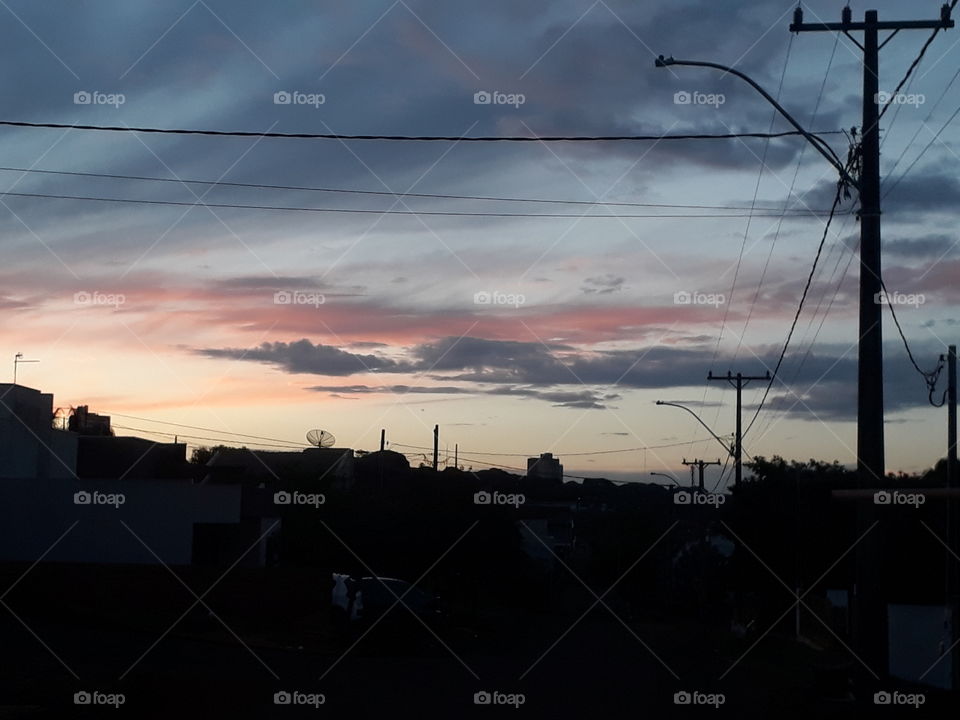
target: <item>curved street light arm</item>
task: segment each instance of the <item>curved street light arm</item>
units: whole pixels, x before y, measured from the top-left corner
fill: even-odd
[[[715,439],[716,439],[731,457],[734,453],[733,448],[729,446],[717,435],[713,431],[698,415],[688,408],[679,404],[659,400],[654,404],[659,405],[676,407],[684,410],[693,416],[710,434]]]
[[[667,67],[673,65],[714,68],[733,75],[745,81],[757,91],[833,166],[839,173],[844,182],[859,190],[859,185],[849,174],[844,166],[829,148],[824,149],[825,142],[806,130],[766,91],[757,83],[747,75],[733,68],[716,63],[704,61],[677,60],[671,57],[667,58],[661,55],[655,62],[656,67]]]

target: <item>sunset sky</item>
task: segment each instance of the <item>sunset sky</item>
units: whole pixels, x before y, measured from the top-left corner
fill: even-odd
[[[19,382],[54,394],[57,406],[88,404],[124,427],[176,433],[156,420],[301,442],[308,428],[327,428],[344,448],[375,449],[382,427],[394,444],[429,446],[438,423],[444,448],[458,443],[463,464],[525,465],[522,454],[553,451],[573,474],[640,479],[652,471],[680,472],[682,458],[723,459],[723,449],[682,410],[654,406],[657,399],[686,403],[721,435],[733,432],[735,392],[706,373],[762,374],[776,363],[815,256],[837,174],[802,138],[588,143],[479,143],[352,141],[175,135],[1,127],[0,186],[4,192],[196,203],[193,207],[0,196],[0,356],[41,360],[19,368]],[[810,130],[836,131],[860,125],[860,54],[850,41],[823,32],[792,37],[787,30],[795,3],[700,0],[660,3],[602,0],[454,3],[437,0],[255,3],[248,0],[48,3],[7,0],[0,8],[4,92],[0,120],[260,132],[470,136],[616,135],[782,131],[790,128],[748,84],[710,69],[653,67],[657,54],[730,64],[754,77]],[[955,125],[948,125],[959,98],[960,29],[939,36],[882,123],[884,277],[889,291],[917,299],[896,309],[920,365],[930,370],[960,332],[960,250],[956,247],[960,160]],[[779,379],[744,445],[749,454],[855,462],[857,279],[855,202],[846,199],[835,219]],[[884,315],[888,470],[922,471],[945,454],[945,409],[933,409],[888,315]],[[881,90],[893,91],[928,33],[902,32],[881,53]],[[40,173],[35,170],[370,191],[385,195],[221,186]],[[938,17],[941,2],[872,2],[883,18]],[[605,206],[389,196],[409,193],[646,204]],[[842,2],[804,2],[807,21],[839,21]],[[362,214],[209,207],[203,203],[369,210]],[[477,92],[522,95],[523,104],[476,104]],[[419,214],[431,212],[565,214],[566,218]],[[743,395],[747,422],[764,390],[757,381]],[[681,292],[714,296],[715,303],[677,304]],[[847,157],[846,137],[828,135],[836,154]],[[677,103],[677,92],[721,101]],[[664,445],[646,452],[576,454]],[[301,100],[277,105],[276,92]],[[855,20],[869,6],[852,1]]]

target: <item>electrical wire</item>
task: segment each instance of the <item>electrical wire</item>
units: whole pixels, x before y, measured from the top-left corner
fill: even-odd
[[[93,131],[237,137],[338,140],[343,141],[359,140],[436,142],[584,142],[613,141],[648,141],[757,138],[803,136],[799,131],[785,131],[773,134],[749,132],[737,133],[690,133],[667,135],[563,136],[483,136],[375,135],[324,133],[297,133],[209,130],[97,125],[15,121],[0,121],[0,126]],[[821,131],[808,134],[812,136],[839,134],[843,131]]]
[[[936,407],[941,407],[944,402],[936,403],[933,399],[937,382],[944,367],[943,357],[941,356],[937,366],[933,371],[925,371],[921,369],[914,356],[895,311],[893,303],[889,299],[889,294],[881,277],[880,281],[882,292],[887,299],[887,303],[899,334],[907,353],[909,359],[914,368],[923,378],[927,386],[930,404]]]
[[[184,438],[194,440],[202,440],[214,442],[221,444],[229,444],[227,443],[241,444],[240,441],[222,439],[176,433],[165,432],[132,427],[120,425],[112,425],[113,428],[148,434],[161,435],[167,437]],[[258,447],[264,447],[279,448],[291,451],[297,449],[284,445],[275,445],[264,443],[245,443]]]
[[[796,312],[782,350],[760,402],[751,420],[742,436],[746,436],[749,432],[760,413],[764,405],[781,366],[801,313],[826,240],[833,217],[833,212],[826,221],[821,240],[811,270],[809,274]],[[845,186],[842,181],[838,183],[833,205],[834,211],[840,203]]]
[[[0,192],[0,197],[14,197],[101,202],[106,203],[137,204],[165,206],[294,212],[418,216],[526,218],[547,218],[551,219],[570,218],[579,220],[588,219],[698,219],[716,219],[746,217],[744,213],[712,214],[606,214],[588,215],[564,213],[516,213],[494,212],[387,210],[352,208],[326,208],[220,203],[207,202],[199,199],[194,201],[176,201],[37,193],[13,192]],[[773,213],[759,217],[783,217],[783,214]],[[789,215],[802,218],[801,214]]]
[[[88,172],[0,166],[0,171],[48,175],[171,183],[185,185],[196,185],[292,191],[305,191],[338,194],[350,194],[387,197],[397,199],[413,198],[462,200],[533,204],[551,204],[602,207],[640,207],[674,209],[733,210],[752,210],[752,206],[675,204],[653,203],[571,200],[552,198],[527,198],[495,196],[376,191],[372,190],[324,187],[233,182],[217,180],[205,180]],[[779,212],[807,215],[810,211],[805,208],[785,208]],[[772,211],[777,208],[764,208]]]
[[[922,60],[926,52],[938,34],[943,28],[937,26],[933,31],[921,49],[917,56],[908,68],[904,76],[898,84],[892,95],[893,97],[897,96],[904,85],[911,76],[913,72]],[[890,104],[886,104],[879,112],[878,121],[882,119]],[[955,8],[959,0],[952,0],[949,7],[951,11]]]
[[[246,434],[220,430],[212,428],[190,425],[168,421],[164,421],[119,413],[104,411],[111,417],[120,417],[139,421],[197,430],[219,434],[236,436],[246,438],[268,441],[272,443],[286,443],[294,446],[301,447],[305,446],[304,443],[255,435]]]

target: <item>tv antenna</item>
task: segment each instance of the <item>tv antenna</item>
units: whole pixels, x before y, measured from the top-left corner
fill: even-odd
[[[13,380],[13,384],[16,385],[17,381],[17,373],[18,365],[22,363],[37,363],[41,361],[37,360],[33,360],[23,359],[23,352],[19,352],[15,354],[14,363]]]

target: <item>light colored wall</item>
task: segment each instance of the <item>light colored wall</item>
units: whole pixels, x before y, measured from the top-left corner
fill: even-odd
[[[240,519],[240,487],[235,485],[197,485],[187,481],[169,480],[105,481],[7,479],[0,481],[0,561],[26,562],[36,560],[49,550],[44,560],[54,562],[130,563],[157,564],[158,560],[134,535],[138,536],[167,564],[190,564],[192,554],[193,524],[200,522],[237,523]],[[126,501],[118,507],[75,504],[74,494],[81,490],[111,494],[122,493]],[[72,526],[68,533],[50,550],[55,541]]]

